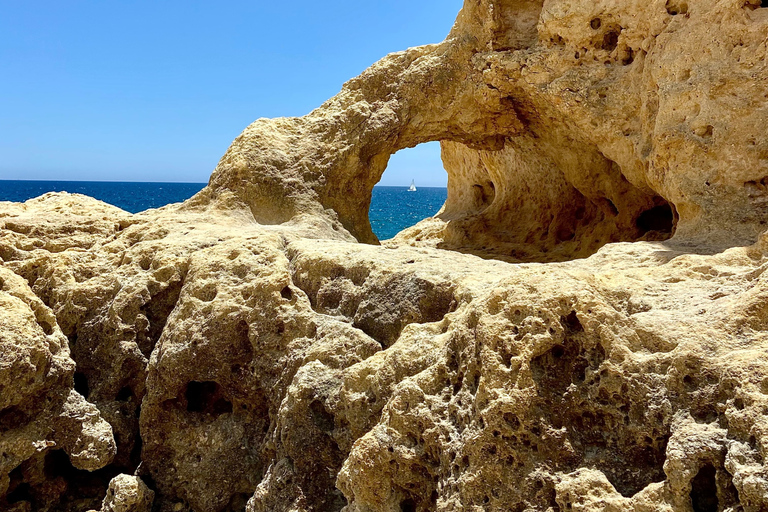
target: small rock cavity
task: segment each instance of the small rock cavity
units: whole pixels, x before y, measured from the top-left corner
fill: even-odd
[[[232,404],[224,395],[222,388],[218,383],[211,381],[207,381],[201,382],[193,381],[188,384],[184,394],[186,401],[186,407],[187,411],[201,413],[216,416],[232,412]]]

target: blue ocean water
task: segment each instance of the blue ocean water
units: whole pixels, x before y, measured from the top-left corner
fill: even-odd
[[[125,182],[34,181],[22,181],[0,180],[0,201],[22,202],[49,192],[62,192],[77,193],[90,196],[123,209],[132,213],[136,213],[147,209],[160,207],[172,203],[184,201],[204,188],[206,184],[202,183],[159,183]]]
[[[427,217],[430,217],[437,213],[444,203],[447,196],[447,188],[430,188],[420,187],[416,192],[409,192],[407,187],[396,187],[376,186],[373,190],[369,217],[373,231],[380,240],[390,239],[404,229],[413,225]]]
[[[47,181],[22,181],[0,180],[0,201],[22,202],[41,195],[47,192],[62,191],[87,195],[134,213],[172,203],[184,201],[198,192],[206,185],[202,183],[162,183],[106,182]],[[407,187],[374,187],[369,215],[373,231],[382,240],[392,238],[400,231],[436,213],[447,199],[447,188],[420,188],[415,192],[409,192]]]

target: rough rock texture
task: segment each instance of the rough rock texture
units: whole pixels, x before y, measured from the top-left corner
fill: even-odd
[[[60,502],[72,502],[76,506],[80,504],[87,482],[67,482],[64,474],[81,474],[103,468],[112,462],[116,449],[111,426],[103,418],[98,409],[73,390],[75,363],[71,358],[66,337],[62,333],[52,312],[32,291],[24,279],[4,267],[0,267],[0,454],[0,506],[6,507],[15,502],[31,499],[37,510],[49,510],[51,505]]]
[[[0,203],[0,509],[18,512],[132,506],[162,512],[284,511],[407,512],[440,510],[757,512],[768,509],[768,391],[768,166],[766,45],[768,10],[753,1],[467,0],[446,42],[390,55],[344,86],[340,94],[303,119],[257,120],[233,143],[202,192],[185,203],[133,215],[80,195],[50,194],[23,204]],[[378,246],[366,218],[371,191],[394,151],[430,140],[441,140],[450,193],[442,212]]]
[[[149,489],[139,477],[121,474],[111,480],[100,512],[151,512],[154,496],[154,492]]]

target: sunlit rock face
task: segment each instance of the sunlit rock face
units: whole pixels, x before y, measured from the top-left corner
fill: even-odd
[[[0,203],[0,507],[14,512],[103,510],[208,511],[633,511],[756,512],[768,509],[768,280],[766,119],[768,10],[751,1],[467,1],[446,41],[386,56],[307,117],[256,121],[237,138],[214,171],[209,186],[188,202],[134,215],[83,196],[53,193],[23,204]],[[396,150],[439,139],[449,182],[448,200],[438,215],[377,246],[367,215],[372,189]]]

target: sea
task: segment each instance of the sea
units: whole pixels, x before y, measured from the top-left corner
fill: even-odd
[[[134,213],[186,200],[201,190],[207,184],[201,183],[166,183],[118,182],[38,181],[0,180],[0,201],[22,202],[49,192],[58,192],[63,191],[87,195]],[[397,233],[427,217],[433,216],[441,208],[447,197],[447,189],[435,187],[420,187],[414,192],[409,192],[408,187],[376,186],[373,190],[369,217],[373,231],[381,241],[394,237]]]

